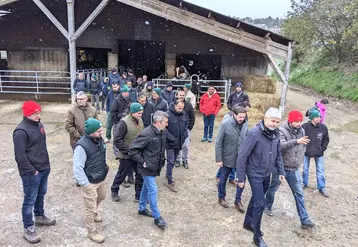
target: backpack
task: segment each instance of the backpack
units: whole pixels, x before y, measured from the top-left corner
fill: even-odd
[[[316,105],[312,107],[306,111],[305,116],[308,117],[309,117],[310,113],[315,110],[318,111],[319,111],[319,109]]]

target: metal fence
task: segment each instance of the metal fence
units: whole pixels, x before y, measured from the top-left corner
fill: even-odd
[[[99,68],[97,69],[90,69],[78,70],[77,72],[77,76],[79,73],[83,73],[85,75],[85,79],[89,82],[92,81],[90,80],[93,75],[95,75],[97,76],[97,80],[101,82],[106,76],[107,78],[111,71],[105,68]]]

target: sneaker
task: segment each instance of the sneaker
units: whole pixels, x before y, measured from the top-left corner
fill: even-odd
[[[125,181],[122,183],[123,187],[128,188],[130,188],[130,184],[126,181]]]
[[[176,160],[175,163],[175,167],[180,167],[181,163],[179,160]]]
[[[154,220],[155,225],[157,225],[160,229],[165,230],[163,229],[167,228],[167,224],[163,218],[161,217],[158,218]]]
[[[265,214],[269,216],[273,216],[273,213],[271,209],[265,208],[265,211],[264,209]]]
[[[91,233],[88,233],[88,236],[93,242],[98,243],[103,243],[105,241],[105,237],[97,232],[98,231],[95,231]]]
[[[111,197],[112,201],[117,202],[121,201],[120,200],[118,192],[114,192],[112,190],[111,194]]]
[[[142,211],[138,210],[138,215],[147,216],[148,217],[152,217],[152,213],[147,209],[146,209]]]
[[[207,138],[205,137],[201,139],[201,142],[203,142],[207,141]]]
[[[96,212],[94,219],[95,222],[98,223],[102,222],[103,220],[101,216],[97,213]]]
[[[36,243],[40,242],[41,241],[41,237],[37,235],[35,228],[35,226],[34,225],[24,229],[24,236],[23,234],[24,239],[28,241],[28,242],[33,244]]]
[[[319,191],[321,195],[327,198],[329,197],[329,195],[326,191],[325,189],[320,189]]]
[[[56,224],[56,220],[55,219],[51,219],[46,216],[35,216],[35,225],[38,226],[51,226]]]
[[[105,143],[110,143],[112,141],[110,139],[106,138],[104,140]]]
[[[134,178],[132,177],[128,177],[127,179],[127,183],[130,184],[134,184],[135,182]]]
[[[185,169],[189,169],[188,162],[189,161],[183,161],[183,165]]]
[[[208,138],[208,142],[211,143],[212,142],[212,138]]]
[[[178,191],[174,183],[174,182],[170,184],[167,184],[167,187],[173,192],[177,193]]]
[[[139,203],[140,199],[140,198],[135,197],[134,202]]]
[[[316,225],[315,223],[310,220],[307,220],[307,221],[301,224],[301,228],[304,229],[314,228]]]

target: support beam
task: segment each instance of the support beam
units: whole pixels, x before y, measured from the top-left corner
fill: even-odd
[[[284,113],[286,109],[286,101],[288,88],[289,74],[290,76],[291,63],[293,50],[293,46],[292,42],[289,42],[288,49],[288,55],[286,63],[285,70],[284,74],[286,79],[286,83],[284,84],[283,85],[281,95],[280,108],[281,106],[281,112]]]
[[[287,81],[287,80],[284,74],[281,70],[279,66],[276,63],[273,57],[270,53],[266,53],[265,57],[267,61],[280,78],[283,83],[286,83]]]
[[[209,12],[208,15],[209,20],[212,16],[212,12]]]
[[[70,38],[70,37],[67,31],[57,19],[53,15],[41,1],[42,0],[33,0],[33,1],[48,18],[59,30],[65,37],[65,38],[69,40]]]
[[[239,28],[241,23],[242,22],[238,22],[236,26],[236,28]]]
[[[266,39],[268,39],[270,37],[271,33],[269,32],[263,37]]]
[[[72,37],[72,39],[76,40],[87,28],[98,15],[105,7],[108,3],[111,0],[102,0],[102,1],[97,7],[84,22],[77,30]]]
[[[75,30],[75,17],[74,8],[75,0],[67,0],[67,4],[68,24],[68,31],[71,38],[69,40],[69,59],[70,67],[71,87],[71,103],[74,104],[75,102],[75,93],[73,88],[73,84],[76,78],[77,67],[76,64],[76,46],[75,39],[72,38],[74,34]]]

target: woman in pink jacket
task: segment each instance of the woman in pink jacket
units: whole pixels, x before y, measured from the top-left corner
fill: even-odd
[[[330,102],[326,99],[321,100],[320,102],[316,102],[316,105],[319,111],[320,111],[321,119],[321,123],[325,123],[324,122],[326,116],[327,110],[327,106],[329,103]]]

